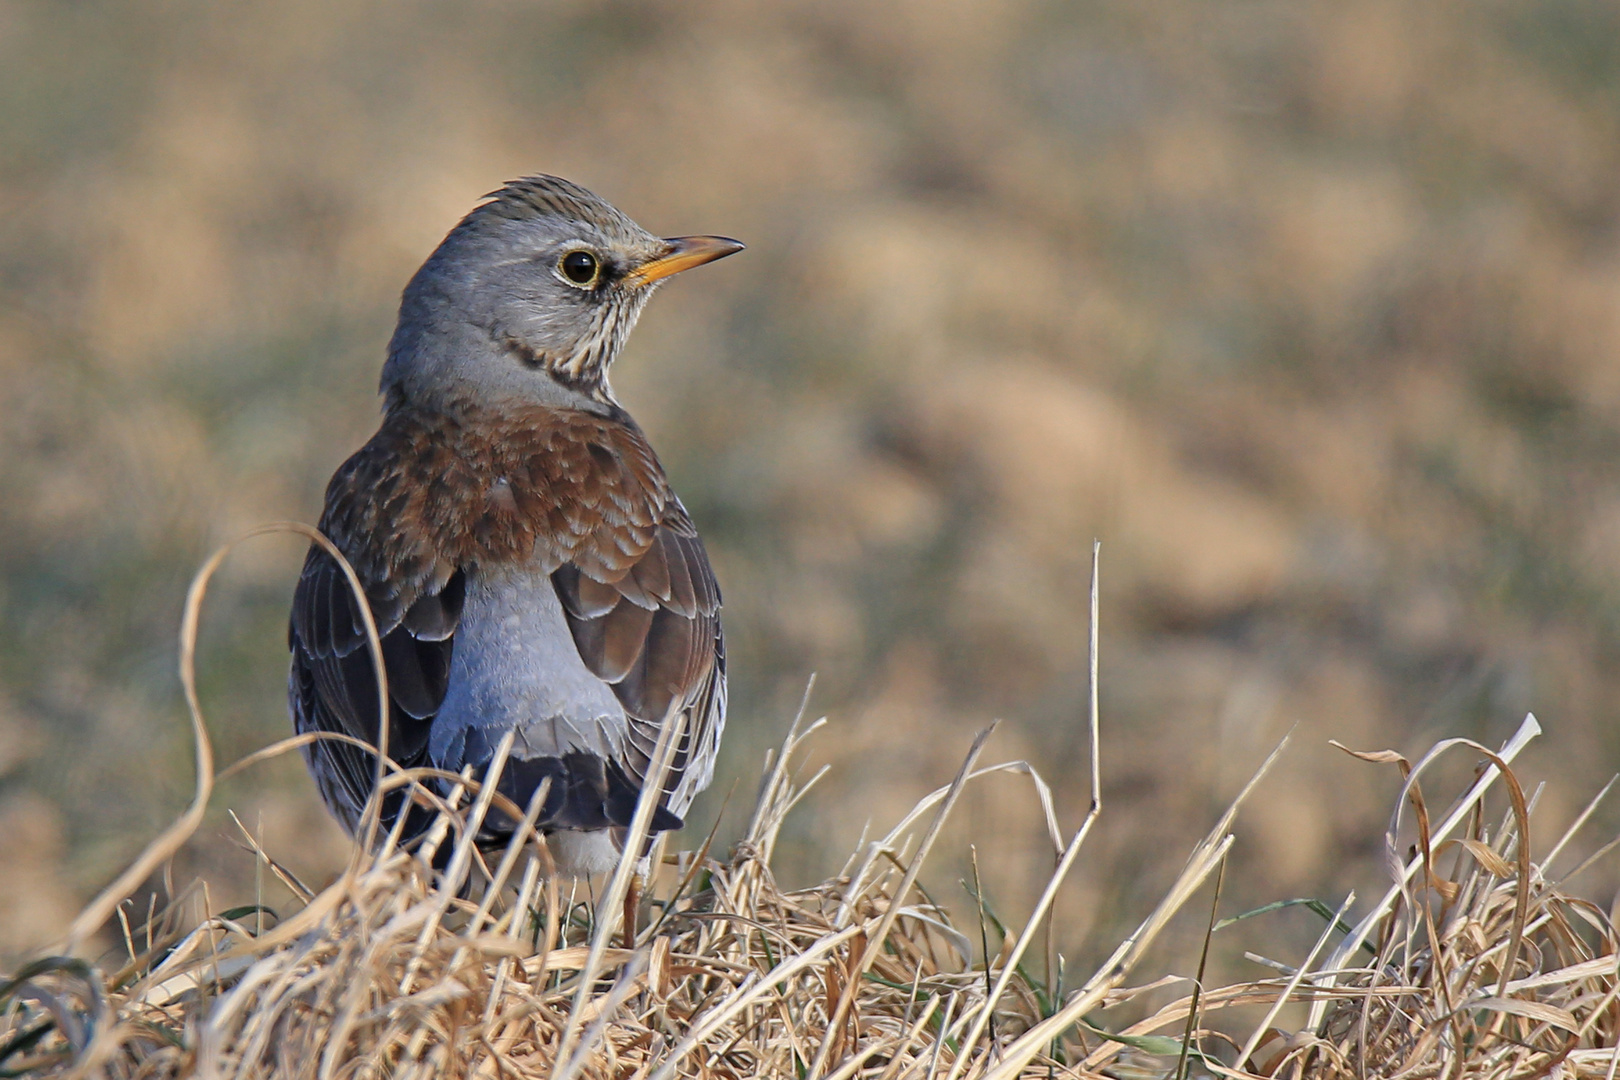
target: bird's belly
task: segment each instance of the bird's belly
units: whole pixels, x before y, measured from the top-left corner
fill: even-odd
[[[623,741],[624,711],[608,685],[584,667],[549,575],[510,569],[470,579],[453,650],[446,696],[431,728],[428,753],[438,766],[454,770],[486,761],[507,729],[517,732],[512,755],[519,758],[558,756],[572,748],[615,757]]]
[[[614,841],[611,831],[605,830],[559,830],[548,835],[547,842],[557,870],[563,876],[586,877],[614,869],[619,862],[620,852]]]

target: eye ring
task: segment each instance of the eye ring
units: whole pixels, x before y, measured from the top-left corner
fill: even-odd
[[[572,284],[582,287],[588,287],[594,284],[600,275],[600,263],[597,257],[589,251],[576,249],[565,254],[560,258],[557,267],[560,274]]]

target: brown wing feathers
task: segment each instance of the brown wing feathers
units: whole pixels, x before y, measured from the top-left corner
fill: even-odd
[[[665,789],[676,812],[683,814],[711,762],[723,706],[724,651],[718,615],[719,593],[703,548],[677,500],[666,522],[632,572],[610,586],[581,573],[576,565],[564,565],[552,575],[578,649],[588,668],[609,683],[628,716],[626,771],[638,782],[644,780],[661,725],[672,706],[687,713],[688,720]],[[688,773],[697,757],[703,776]]]
[[[431,719],[443,699],[466,574],[530,560],[551,574],[581,656],[588,668],[609,684],[629,715],[634,759],[616,764],[640,780],[659,727],[672,703],[692,711],[669,790],[675,792],[695,748],[712,745],[716,694],[723,678],[718,591],[702,545],[640,431],[627,419],[534,408],[522,414],[451,417],[399,408],[390,413],[378,434],[333,476],[321,527],[349,560],[365,586],[379,629],[390,684],[390,754],[403,762],[423,752]],[[312,547],[295,598],[289,636],[295,660],[290,693],[300,730],[337,730],[374,742],[377,710],[370,656],[346,580],[330,557]],[[370,757],[351,747],[323,742],[315,752],[336,772],[357,814],[371,783]]]

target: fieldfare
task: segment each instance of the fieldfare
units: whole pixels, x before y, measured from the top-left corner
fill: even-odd
[[[514,732],[513,752],[497,787],[523,807],[549,779],[539,820],[560,871],[582,876],[611,867],[643,786],[662,722],[683,713],[685,724],[652,823],[653,833],[674,829],[710,778],[725,719],[726,681],[719,590],[699,535],[642,431],[612,394],[608,371],[652,292],[668,276],[739,251],[743,244],[716,236],[657,239],[599,197],[561,178],[534,175],[492,193],[450,232],[406,286],[380,383],[385,412],[379,430],[331,479],[319,528],[347,558],[363,585],[380,635],[388,692],[388,755],[401,764],[482,775],[503,735]],[[290,620],[290,710],[298,732],[341,732],[376,746],[380,713],[375,671],[356,601],[336,560],[312,545],[297,585]],[[353,834],[374,786],[375,756],[351,744],[328,738],[305,747],[306,762],[329,809]],[[383,801],[383,827],[398,823],[407,842],[426,830],[432,816],[396,792]],[[499,843],[516,823],[494,814],[479,841]]]

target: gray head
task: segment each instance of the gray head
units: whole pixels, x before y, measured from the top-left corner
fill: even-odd
[[[723,237],[701,236],[664,239],[653,236],[605,201],[567,180],[541,175],[514,181],[490,195],[452,230],[407,285],[381,382],[391,406],[405,402],[426,405],[533,403],[585,405],[612,401],[606,373],[651,294],[671,274],[740,251],[744,245]]]

